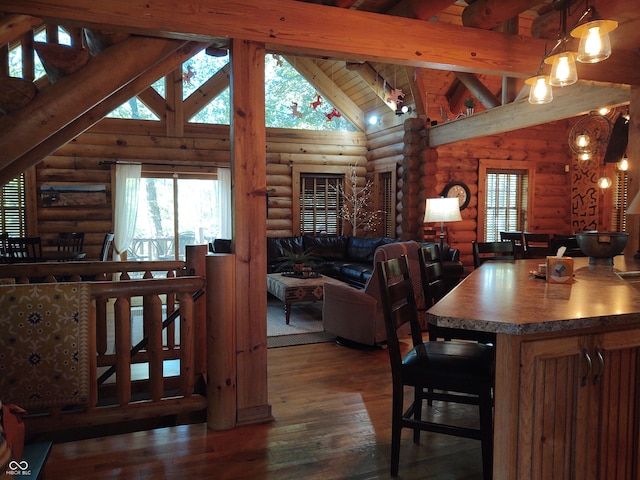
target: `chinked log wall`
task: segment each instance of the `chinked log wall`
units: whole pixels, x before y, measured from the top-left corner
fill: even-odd
[[[462,221],[448,224],[449,243],[461,251],[461,259],[465,265],[473,266],[472,243],[476,238],[478,219],[478,169],[480,160],[531,162],[535,167],[535,180],[529,191],[532,201],[528,230],[549,233],[572,233],[570,204],[571,174],[565,171],[565,165],[572,165],[572,155],[568,146],[567,139],[571,126],[568,121],[560,121],[553,124],[518,130],[500,135],[484,137],[440,146],[436,149],[425,148],[422,153],[424,169],[423,187],[429,198],[439,196],[450,181],[461,181],[468,185],[471,192],[471,200],[468,207],[462,211]]]
[[[44,185],[99,184],[106,185],[108,203],[99,206],[49,207],[38,201],[37,227],[45,245],[52,249],[57,239],[57,232],[75,230],[87,232],[85,247],[88,259],[97,259],[105,231],[112,231],[111,195],[112,187],[111,166],[104,161],[143,162],[161,163],[178,167],[230,166],[229,126],[187,124],[183,137],[167,137],[163,126],[160,122],[107,119],[55,152],[36,167],[36,188]],[[366,136],[361,133],[335,132],[312,132],[300,130],[268,129],[266,150],[267,172],[267,189],[273,189],[269,196],[269,212],[267,223],[267,236],[293,236],[293,189],[292,166],[297,164],[304,172],[304,165],[322,166],[325,173],[347,173],[352,165],[357,167],[359,185],[364,185],[366,174]]]
[[[471,242],[476,239],[478,168],[479,160],[529,161],[535,163],[536,177],[529,231],[570,233],[570,174],[565,173],[564,166],[571,163],[571,154],[566,140],[571,124],[564,122],[441,146],[436,149],[426,149],[426,132],[420,119],[408,119],[405,124],[369,134],[338,132],[311,132],[299,130],[267,129],[267,189],[273,189],[268,198],[267,236],[294,235],[293,204],[293,166],[324,166],[323,171],[345,173],[352,164],[357,166],[359,185],[373,171],[397,169],[396,204],[396,236],[405,239],[419,238],[425,198],[439,195],[447,183],[456,180],[466,182],[472,195],[470,205],[462,213],[463,221],[448,225],[450,243],[461,251],[463,263],[472,265]],[[37,188],[45,184],[94,183],[106,185],[108,204],[88,207],[45,207],[38,201],[38,231],[46,245],[54,246],[57,231],[78,230],[88,232],[85,242],[88,260],[97,258],[104,233],[112,229],[111,198],[111,167],[101,162],[108,160],[153,162],[193,167],[218,165],[228,167],[230,155],[229,127],[221,126],[187,124],[182,138],[166,137],[164,127],[158,122],[107,119],[60,149],[37,166],[36,175]]]

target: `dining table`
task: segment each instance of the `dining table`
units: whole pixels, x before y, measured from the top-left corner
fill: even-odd
[[[539,269],[540,260],[489,261],[473,271],[449,293],[426,312],[427,322],[431,325],[495,333],[494,446],[494,479],[507,480],[519,479],[572,478],[587,479],[640,478],[637,458],[640,451],[640,262],[622,255],[614,257],[611,265],[585,257],[573,258],[573,275],[568,283],[550,283]]]

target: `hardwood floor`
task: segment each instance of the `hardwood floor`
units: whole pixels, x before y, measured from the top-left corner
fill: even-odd
[[[391,387],[388,354],[384,350],[364,351],[347,348],[333,343],[324,343],[272,349],[268,350],[269,396],[274,418],[273,423],[241,427],[227,432],[210,432],[204,424],[185,425],[64,443],[55,444],[46,468],[46,480],[149,479],[167,478],[238,479],[389,479]],[[481,480],[480,442],[476,441],[423,432],[419,446],[413,444],[411,431],[404,429],[402,436],[399,479]],[[446,405],[436,402],[433,407],[425,407],[425,415],[440,415],[475,424],[477,416],[475,407]]]

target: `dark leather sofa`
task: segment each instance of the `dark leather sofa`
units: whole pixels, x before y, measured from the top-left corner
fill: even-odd
[[[267,237],[267,270],[269,274],[285,269],[290,254],[301,254],[309,251],[315,260],[315,269],[323,274],[345,282],[357,288],[364,288],[373,271],[375,250],[380,246],[399,241],[388,237],[358,237],[344,235],[338,236],[322,236],[303,235],[287,237]],[[459,261],[459,253],[457,249],[451,249],[446,245],[442,256],[445,275],[455,277],[456,284],[462,274],[462,265]]]

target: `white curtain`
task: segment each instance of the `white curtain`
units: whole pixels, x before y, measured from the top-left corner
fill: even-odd
[[[121,256],[129,247],[134,236],[137,215],[141,173],[141,165],[129,164],[116,164],[115,206],[113,256],[113,261],[118,261],[123,260]]]
[[[229,168],[217,168],[218,188],[218,204],[220,208],[221,231],[220,238],[225,239],[231,239],[232,237],[231,189],[231,172]]]

